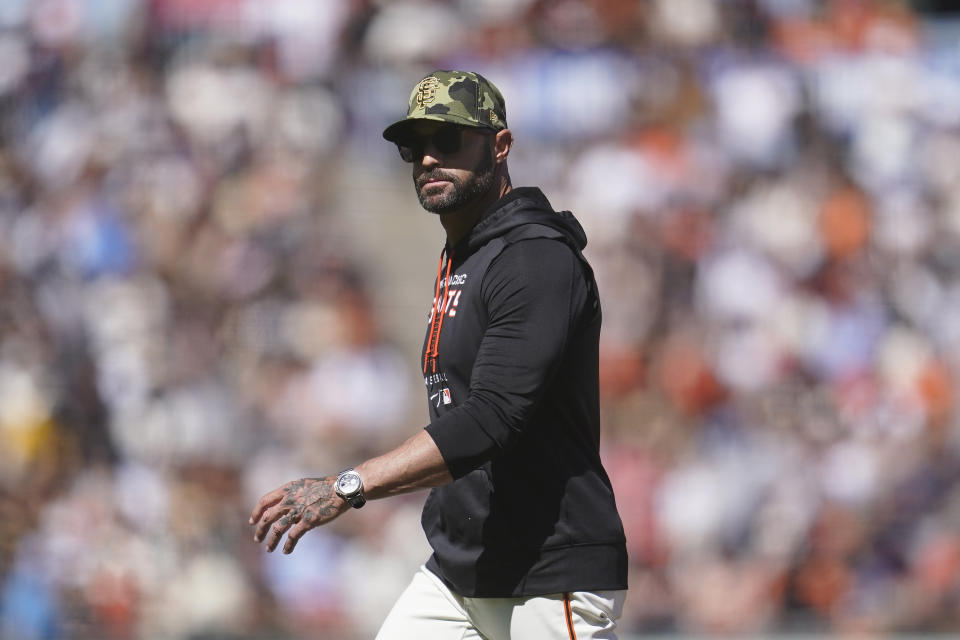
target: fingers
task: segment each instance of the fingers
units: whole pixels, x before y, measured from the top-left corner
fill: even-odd
[[[264,512],[256,530],[254,538],[257,543],[266,539],[266,549],[271,552],[275,550],[284,533],[289,531],[283,551],[286,555],[291,553],[301,537],[314,526],[303,520],[301,513],[294,511],[284,514],[284,510],[289,508],[275,507]]]
[[[287,535],[287,539],[283,549],[283,554],[291,554],[297,543],[302,536],[313,527],[304,520],[302,520],[290,529]]]
[[[249,519],[249,524],[252,525],[259,521],[266,510],[277,503],[282,499],[283,495],[282,489],[277,489],[262,496],[254,508]]]
[[[267,535],[265,544],[267,551],[271,552],[275,550],[280,540],[290,527],[300,520],[300,513],[293,512],[281,517],[273,526],[269,527],[269,534]]]
[[[279,506],[275,506],[265,511],[257,524],[254,537],[255,542],[262,542],[268,531],[273,524],[282,518],[289,508],[284,508]]]

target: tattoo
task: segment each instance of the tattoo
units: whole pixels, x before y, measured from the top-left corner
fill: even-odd
[[[290,513],[293,523],[302,520],[310,524],[318,524],[326,521],[338,514],[333,486],[334,477],[327,477],[323,478],[306,478],[290,482],[284,489],[286,496],[281,504],[294,508]]]
[[[267,551],[273,551],[285,533],[289,534],[283,553],[291,553],[298,539],[307,531],[324,524],[338,517],[348,506],[334,492],[335,475],[321,478],[305,478],[289,482],[278,489],[263,496],[251,516],[250,524],[256,526],[254,538],[257,543],[266,540]]]

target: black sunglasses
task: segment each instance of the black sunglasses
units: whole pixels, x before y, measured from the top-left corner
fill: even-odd
[[[419,136],[411,135],[396,142],[401,157],[406,163],[418,162],[422,159],[426,147],[431,144],[438,151],[444,154],[454,154],[462,148],[462,135],[463,127],[451,124],[443,124],[431,134]]]

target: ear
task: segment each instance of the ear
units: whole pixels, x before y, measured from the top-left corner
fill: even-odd
[[[494,144],[494,157],[495,163],[500,164],[505,163],[513,144],[513,139],[512,132],[508,129],[503,129],[496,133]]]

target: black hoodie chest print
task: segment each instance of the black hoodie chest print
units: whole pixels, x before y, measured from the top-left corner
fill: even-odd
[[[451,289],[446,297],[442,295],[434,299],[428,318],[428,324],[433,323],[434,315],[439,312],[445,314],[451,318],[456,316],[457,307],[462,291],[461,289]],[[441,305],[443,308],[441,311]]]

